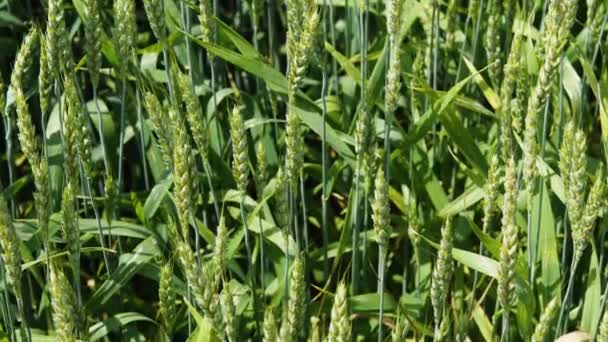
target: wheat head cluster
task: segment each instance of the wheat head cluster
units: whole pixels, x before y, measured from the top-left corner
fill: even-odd
[[[591,0],[0,0],[0,311],[0,341],[331,341],[608,341],[608,183],[608,76],[607,1]]]

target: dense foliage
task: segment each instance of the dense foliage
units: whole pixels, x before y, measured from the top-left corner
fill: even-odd
[[[8,341],[143,340],[238,341],[389,341],[517,341],[590,340],[608,341],[607,227],[608,99],[607,2],[598,0],[137,0],[0,0],[0,254],[0,323],[2,338]]]

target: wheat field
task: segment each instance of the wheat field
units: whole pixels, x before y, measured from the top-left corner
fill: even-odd
[[[0,0],[0,341],[8,341],[392,341],[608,341],[608,216],[608,76],[607,1],[589,0]]]

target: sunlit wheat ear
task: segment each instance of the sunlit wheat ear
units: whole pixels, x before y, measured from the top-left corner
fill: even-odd
[[[387,244],[391,233],[390,218],[390,209],[388,197],[388,186],[384,174],[384,170],[381,166],[377,171],[377,175],[375,181],[374,200],[372,204],[372,217],[377,238],[377,243],[385,248]]]
[[[523,127],[523,122],[527,105],[528,97],[530,89],[530,76],[528,72],[528,67],[525,61],[526,56],[522,53],[518,62],[516,70],[516,95],[515,102],[518,106],[517,110],[512,110],[512,125],[515,132],[519,135],[521,135]]]
[[[294,108],[288,109],[286,117],[287,121],[286,128],[286,172],[287,178],[292,186],[295,186],[302,166],[303,141],[301,136],[299,119],[293,109]]]
[[[563,49],[568,39],[569,32],[573,22],[576,11],[576,0],[566,0],[564,1],[550,1],[547,20],[543,33],[544,41],[544,59],[535,86],[529,95],[525,121],[524,142],[523,179],[528,195],[528,201],[527,206],[529,211],[531,208],[533,181],[537,174],[537,167],[536,160],[539,148],[537,135],[538,129],[538,117],[545,105],[553,80],[557,74],[557,68],[560,62]]]
[[[351,335],[351,326],[348,309],[347,298],[347,291],[345,283],[341,282],[338,285],[331,311],[331,320],[327,337],[327,341],[332,342],[345,342],[350,341]]]
[[[161,319],[162,325],[168,335],[172,334],[173,324],[177,310],[176,303],[176,296],[172,282],[173,278],[173,268],[171,263],[167,262],[161,266],[160,270],[159,291],[159,312]]]
[[[579,232],[572,231],[575,247],[576,259],[580,260],[585,249],[590,240],[593,238],[593,231],[597,218],[603,216],[605,211],[606,180],[603,172],[601,172],[596,179],[588,195],[583,213],[582,220]]]
[[[51,297],[51,303],[53,310],[53,320],[55,327],[55,331],[58,341],[65,342],[75,341],[77,334],[76,328],[79,315],[77,311],[75,293],[68,281],[62,269],[55,262],[51,266],[49,290]]]
[[[560,159],[559,166],[562,177],[565,192],[566,202],[571,229],[576,252],[582,251],[586,243],[584,228],[587,224],[583,218],[585,211],[585,203],[587,184],[585,150],[586,152],[586,141],[584,133],[580,130],[575,128],[575,124],[571,121],[565,127],[562,145],[560,149]],[[600,182],[595,190],[596,195],[600,195],[603,190],[603,184]],[[588,217],[592,229],[595,217]]]
[[[374,143],[375,127],[374,116],[369,113],[369,111],[362,108],[359,112],[356,124],[355,135],[355,149],[357,153],[357,157],[368,170],[373,156]]]
[[[495,154],[492,158],[490,165],[490,168],[488,172],[488,179],[485,188],[485,195],[483,207],[483,225],[484,231],[487,231],[491,223],[493,216],[499,206],[497,202],[500,189],[499,188],[501,184],[500,179],[500,173],[501,173],[499,157]]]
[[[34,180],[35,191],[33,196],[38,222],[38,228],[45,244],[46,243],[50,213],[49,177],[47,160],[41,157],[41,153],[38,149],[38,138],[36,137],[35,128],[30,115],[28,104],[22,89],[19,86],[15,88],[14,87],[17,117],[17,126],[19,130],[18,136],[23,153],[30,164]],[[18,80],[16,84],[20,84]]]
[[[37,167],[39,160],[37,138],[34,125],[30,113],[28,104],[24,94],[22,88],[14,88],[15,92],[15,97],[17,117],[18,137],[23,154],[33,168]]]
[[[222,293],[220,295],[221,310],[225,324],[226,338],[231,342],[238,342],[238,321],[236,316],[236,312],[234,300],[232,293],[229,286],[224,286]]]
[[[278,330],[276,321],[272,306],[268,306],[265,313],[264,317],[263,328],[263,342],[274,342],[278,341]]]
[[[517,76],[521,52],[522,36],[518,31],[513,38],[508,58],[503,70],[504,76],[500,89],[500,103],[501,125],[501,133],[502,153],[503,161],[506,163],[509,157],[514,151],[514,143],[512,130],[514,126],[514,117],[521,117],[521,109],[516,100],[512,100],[516,86]]]
[[[81,104],[78,97],[76,87],[73,81],[70,77],[66,77],[64,81],[66,105],[66,109],[64,117],[64,125],[63,129],[64,143],[64,168],[67,176],[67,180],[74,185],[79,184],[78,153],[80,133],[80,126]]]
[[[281,336],[281,340],[286,342],[297,341],[302,327],[304,316],[304,301],[306,297],[305,292],[304,265],[302,259],[297,256],[292,267],[289,283],[289,297],[286,315],[282,323],[280,334]]]
[[[41,35],[40,42],[40,66],[38,76],[38,91],[41,113],[45,114],[48,113],[49,103],[51,96],[51,91],[53,83],[53,70],[51,69],[49,51],[47,46],[48,42],[48,39],[46,35]],[[0,106],[0,111],[3,110],[4,106]]]
[[[286,234],[288,230],[289,219],[288,192],[288,183],[286,173],[283,168],[279,168],[279,170],[276,178],[277,180],[277,187],[276,191],[274,195],[275,211],[275,218],[279,227]]]
[[[215,33],[215,22],[213,18],[213,8],[211,0],[199,0],[199,14],[198,18],[201,25],[202,40],[205,42],[213,42]]]
[[[223,269],[226,264],[226,252],[228,241],[228,229],[226,225],[224,216],[220,216],[220,221],[218,225],[217,232],[214,249],[214,257],[218,265]]]
[[[99,81],[99,70],[101,69],[102,61],[102,54],[101,49],[103,30],[103,25],[101,21],[101,17],[99,5],[99,0],[85,0],[85,7],[87,15],[84,25],[85,29],[85,48],[87,56],[87,66],[93,87],[97,88]]]
[[[161,154],[166,167],[171,169],[173,166],[173,158],[174,148],[173,133],[170,125],[166,124],[169,120],[167,108],[162,105],[156,95],[150,92],[146,92],[144,95],[144,105],[151,121],[154,133],[156,134],[158,144],[161,151]]]
[[[233,158],[232,168],[233,172],[233,176],[236,182],[238,190],[243,197],[246,193],[248,184],[249,168],[249,162],[247,137],[240,108],[238,105],[233,108],[230,119],[230,133],[232,142]]]
[[[80,237],[77,222],[77,216],[75,210],[76,189],[72,183],[68,183],[63,191],[61,207],[62,219],[62,226],[61,226],[64,239],[66,243],[70,258],[72,269],[75,275],[79,266],[80,250]]]
[[[431,294],[431,300],[433,309],[435,324],[435,337],[441,336],[441,327],[444,316],[444,307],[447,300],[451,277],[453,271],[452,258],[453,236],[452,217],[447,217],[441,232],[441,240],[435,265],[432,275]]]
[[[38,48],[38,44],[40,33],[36,27],[30,29],[27,35],[26,35],[16,56],[12,74],[11,75],[11,86],[15,89],[19,88],[25,91],[25,88],[29,82],[31,70],[32,69],[33,63],[36,58],[35,54]]]
[[[267,157],[266,153],[266,149],[262,140],[257,142],[256,151],[256,163],[257,161],[256,170],[253,176],[254,176],[256,185],[256,190],[259,198],[261,196],[263,191],[264,187],[268,181],[269,174]]]
[[[126,75],[129,61],[133,55],[136,44],[136,38],[137,30],[135,14],[135,4],[134,0],[115,0],[113,8],[114,27],[113,36],[115,47],[118,54],[118,60],[119,62],[118,71],[120,75]]]
[[[21,255],[19,251],[19,241],[18,243],[16,232],[12,222],[7,204],[3,197],[0,195],[0,243],[2,247],[2,257],[7,274],[7,277],[11,285],[16,298],[20,301],[22,298],[21,281]]]
[[[310,319],[310,334],[308,340],[308,342],[322,342],[321,337],[320,320],[318,317],[314,316],[313,315]]]
[[[572,165],[573,158],[572,151],[574,139],[575,129],[573,122],[569,122],[566,126],[564,130],[562,141],[559,152],[559,168],[563,185],[565,195],[566,195],[566,203],[568,206],[568,199],[570,195],[570,175],[573,170]]]
[[[517,202],[516,167],[514,159],[512,157],[508,162],[506,166],[504,185],[504,190],[502,220],[502,243],[499,260],[498,281],[498,287],[497,291],[498,299],[504,311],[503,316],[508,321],[509,310],[511,310],[513,297],[515,268],[518,246],[518,229],[516,225],[515,220],[517,209]]]
[[[221,312],[219,291],[222,271],[216,260],[212,259],[200,266],[199,265],[192,250],[188,244],[183,241],[181,237],[177,237],[177,227],[172,228],[174,237],[174,242],[177,256],[191,288],[195,300],[204,315],[212,322],[213,328],[217,336],[222,340],[225,336],[225,321]]]
[[[78,117],[79,124],[78,122],[77,142],[78,142],[77,148],[78,156],[83,168],[84,174],[88,179],[93,179],[93,170],[92,145],[93,141],[91,132],[89,126],[88,118],[83,114],[81,109],[81,113]]]
[[[48,0],[47,28],[47,44],[49,64],[56,80],[59,80],[61,72],[72,72],[73,59],[69,37],[70,37],[65,24],[64,0]]]
[[[488,59],[490,79],[495,86],[498,86],[500,79],[500,73],[501,67],[500,63],[501,47],[500,41],[501,43],[499,28],[501,16],[501,8],[502,10],[501,2],[497,0],[490,0],[488,6],[486,35],[485,36],[487,59]]]
[[[535,328],[533,339],[534,342],[543,342],[545,339],[551,327],[551,323],[554,318],[558,308],[559,302],[558,297],[555,297],[546,305],[538,322]]]
[[[188,241],[190,226],[190,220],[192,216],[192,212],[194,203],[193,196],[193,189],[192,170],[190,162],[191,152],[189,137],[181,122],[174,135],[175,135],[175,148],[173,151],[173,159],[174,163],[173,168],[174,186],[174,190],[179,221],[182,235],[185,241]]]
[[[399,52],[400,52],[400,44],[399,35],[401,19],[402,0],[389,0],[386,5],[387,29],[389,41],[390,41],[389,62],[385,92],[385,109],[387,113],[392,113],[396,110],[400,93],[401,83],[401,68]]]
[[[163,2],[162,0],[144,0],[143,2],[150,26],[154,35],[163,46],[166,44],[166,33],[165,16]]]
[[[320,16],[313,0],[290,0],[286,2],[287,8],[288,28],[286,45],[289,65],[287,73],[287,94],[286,133],[285,137],[286,145],[286,164],[287,178],[291,186],[295,186],[301,170],[303,161],[303,142],[301,134],[300,120],[295,111],[295,95],[308,67],[317,39]]]
[[[185,106],[186,112],[186,119],[194,141],[203,160],[206,161],[208,157],[208,143],[206,121],[202,115],[201,106],[197,96],[193,91],[188,76],[182,73],[179,73],[177,84],[181,94],[181,98]]]

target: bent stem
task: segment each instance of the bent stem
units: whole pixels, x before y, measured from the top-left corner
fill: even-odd
[[[249,230],[245,213],[244,204],[245,195],[241,193],[240,204],[240,211],[241,217],[245,231],[245,242],[247,255],[248,267],[247,276],[250,287],[251,287],[253,304],[254,315],[256,322],[256,327],[257,331],[260,331],[260,323],[258,315],[259,311],[257,307],[257,298],[255,282],[255,277],[253,277],[254,269],[252,259],[252,253]]]
[[[211,194],[213,202],[215,213],[219,223],[220,220],[220,214],[219,205],[217,201],[216,195],[213,183],[211,179],[211,173],[209,167],[208,162],[205,158],[201,158],[203,159],[202,161],[209,187],[209,190]]]
[[[84,183],[85,191],[86,189],[86,194],[91,202],[95,218],[99,236],[100,243],[102,248],[102,253],[106,270],[109,277],[111,274],[109,265],[109,261],[106,250],[107,250],[103,236],[103,232],[101,226],[101,222],[98,211],[97,206],[94,201],[91,190],[91,182],[88,178]],[[111,236],[110,227],[108,227],[108,236]]]
[[[576,251],[572,258],[572,260],[569,279],[567,287],[566,292],[563,299],[557,324],[556,334],[555,337],[561,336],[563,331],[566,327],[564,320],[566,320],[565,313],[566,315],[567,307],[569,306],[570,298],[572,294],[574,280],[576,271],[579,261],[579,257],[576,256]]]

